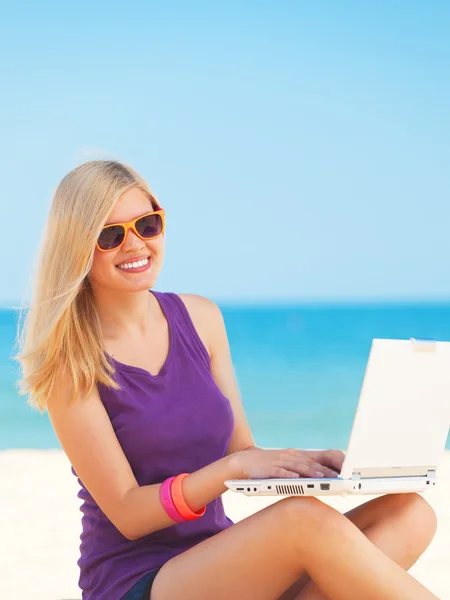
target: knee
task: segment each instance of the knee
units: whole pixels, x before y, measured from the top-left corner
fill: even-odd
[[[437,518],[433,509],[427,501],[420,495],[416,493],[411,493],[407,494],[398,494],[392,496],[392,503],[396,505],[394,508],[398,516],[403,523],[404,530],[408,532],[415,544],[425,550],[431,542],[435,535],[437,528]]]
[[[277,508],[280,515],[287,528],[298,534],[299,530],[305,531],[306,529],[319,533],[322,529],[327,530],[345,525],[345,519],[342,518],[342,514],[315,497],[309,497],[294,496],[283,499],[276,503]]]
[[[283,532],[284,537],[295,549],[296,554],[306,567],[322,546],[325,540],[345,540],[352,524],[338,511],[314,497],[289,497],[276,503],[273,507],[277,513],[278,530]]]

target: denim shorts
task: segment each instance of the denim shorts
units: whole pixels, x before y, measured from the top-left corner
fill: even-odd
[[[121,600],[149,600],[150,591],[154,580],[159,571],[159,569],[151,571],[144,576],[137,582],[134,585],[122,598]]]

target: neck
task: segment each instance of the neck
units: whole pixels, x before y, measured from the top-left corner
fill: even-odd
[[[93,292],[102,331],[104,339],[115,339],[123,337],[130,338],[142,336],[146,335],[153,321],[151,308],[155,299],[153,295],[147,290],[132,293],[128,292],[118,292],[104,289],[100,290],[96,289]]]

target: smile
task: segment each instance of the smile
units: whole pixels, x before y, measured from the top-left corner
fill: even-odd
[[[116,265],[120,270],[126,271],[130,271],[139,272],[145,270],[149,267],[151,262],[149,258],[145,258],[138,261]]]

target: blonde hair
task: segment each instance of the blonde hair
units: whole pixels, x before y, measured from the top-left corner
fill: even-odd
[[[28,404],[42,413],[57,376],[62,372],[71,385],[72,395],[69,401],[73,403],[80,394],[89,395],[97,381],[115,389],[121,388],[113,378],[115,370],[105,355],[100,324],[93,295],[87,277],[92,266],[96,242],[107,217],[120,196],[130,188],[137,187],[149,195],[151,201],[158,202],[146,183],[132,168],[114,160],[95,160],[84,163],[71,171],[60,182],[53,197],[38,257],[37,272],[33,283],[30,307],[22,307],[19,323],[18,337],[19,353],[13,358],[21,363],[23,376],[19,383],[19,394],[29,394]]]

